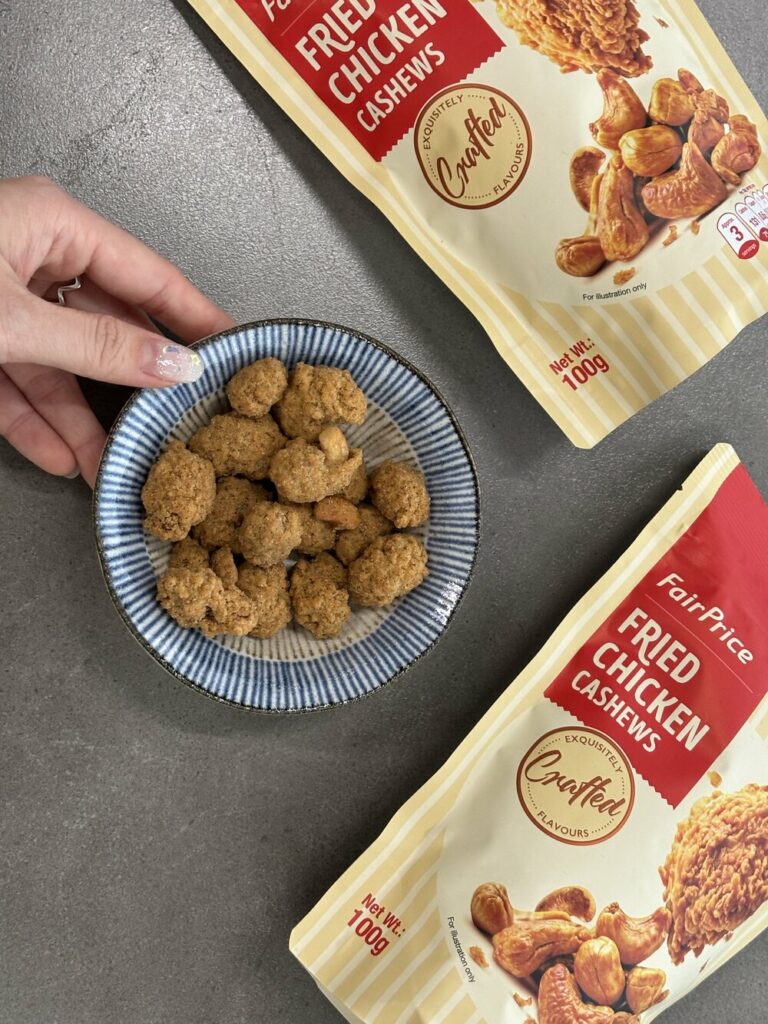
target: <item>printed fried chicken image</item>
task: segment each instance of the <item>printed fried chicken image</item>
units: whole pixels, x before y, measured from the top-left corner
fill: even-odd
[[[667,906],[672,915],[672,923],[668,938],[669,953],[674,964],[681,964],[689,952],[699,955],[707,945],[712,945],[729,935],[756,912],[768,898],[768,786],[750,784],[733,794],[716,792],[695,803],[688,818],[679,824],[671,850],[660,872]]]
[[[639,12],[633,0],[497,0],[497,8],[501,21],[517,33],[521,43],[538,51],[560,66],[564,73],[580,69],[589,72],[606,66],[626,77],[636,77],[650,70],[653,61],[641,49],[650,36],[639,26]]]
[[[208,568],[177,568],[171,567],[158,580],[157,594],[160,604],[179,625],[185,628],[200,628],[203,621],[212,621],[222,605],[224,590],[221,580]]]

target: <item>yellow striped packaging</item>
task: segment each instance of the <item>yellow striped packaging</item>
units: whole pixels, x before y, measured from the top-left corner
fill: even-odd
[[[189,0],[191,4],[242,63],[343,174],[378,207],[417,252],[480,320],[500,354],[576,446],[587,448],[705,364],[768,308],[768,160],[754,152],[727,186],[716,207],[671,219],[650,218],[649,242],[635,254],[634,246],[614,248],[608,200],[598,219],[601,248],[621,256],[587,277],[571,277],[554,262],[560,240],[583,236],[588,217],[570,190],[569,167],[573,152],[594,143],[589,127],[600,119],[604,99],[596,75],[578,69],[569,74],[520,39],[501,14],[516,6],[537,7],[534,0],[488,0],[397,0]],[[693,0],[617,0],[606,7],[637,7],[650,69],[626,81],[648,110],[658,80],[674,80],[682,67],[727,101],[729,114],[743,115],[756,126],[758,144],[764,153],[765,117]],[[685,124],[672,130],[687,139],[691,128]]]
[[[493,956],[506,931],[493,938],[474,919],[473,892],[484,883],[504,884],[513,907],[530,913],[547,893],[565,886],[585,886],[596,902],[589,921],[555,922],[576,932],[576,949],[594,930],[605,935],[601,910],[617,902],[632,918],[653,915],[662,922],[657,940],[640,959],[645,970],[664,971],[664,1000],[642,1012],[643,1023],[652,1021],[755,938],[768,925],[768,688],[765,666],[768,644],[762,637],[768,577],[768,510],[731,447],[716,447],[614,566],[577,605],[538,654],[435,775],[398,812],[375,843],[351,866],[292,933],[289,947],[347,1021],[370,1024],[557,1024],[580,1016],[553,1016],[551,1007],[538,1002],[538,978],[514,976],[502,952]],[[686,892],[719,909],[719,931],[694,907],[684,908],[679,890],[666,890],[658,872],[676,852],[684,855]],[[588,703],[580,664],[586,659],[622,697],[628,709]],[[749,807],[747,815],[729,812],[709,828],[682,829],[700,809]],[[555,785],[538,784],[544,768],[556,762],[563,769]],[[573,782],[581,777],[594,795],[572,802]],[[660,638],[650,625],[649,612],[671,628]],[[615,667],[631,653],[637,660],[631,674]],[[659,713],[640,695],[643,685],[656,695]],[[611,636],[625,652],[608,664]],[[620,947],[627,971],[639,957]],[[614,1000],[615,1011],[625,1010],[628,990]],[[741,706],[735,716],[723,709],[727,703]],[[687,920],[694,937],[680,933]]]

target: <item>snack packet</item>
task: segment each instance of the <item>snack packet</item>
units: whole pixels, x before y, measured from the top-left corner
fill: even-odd
[[[617,563],[578,604],[539,653],[432,779],[405,804],[381,835],[292,932],[290,948],[349,1022],[413,1022],[449,1024],[552,1024],[649,1023],[755,938],[768,925],[768,637],[764,625],[768,595],[768,509],[732,449],[722,444],[713,450]]]
[[[763,156],[766,119],[692,0],[479,0],[189,0],[220,38],[337,168],[383,212],[417,252],[479,319],[502,356],[577,447],[588,447],[702,366],[768,308],[768,162]]]

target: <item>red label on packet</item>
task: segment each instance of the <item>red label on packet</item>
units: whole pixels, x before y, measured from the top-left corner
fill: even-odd
[[[679,804],[744,725],[768,691],[768,635],[758,613],[768,597],[768,532],[764,503],[743,466],[733,471],[706,509],[587,642],[546,691],[546,697],[587,725],[607,734],[620,745],[637,771],[674,807]]]
[[[504,46],[502,41],[470,3],[449,4],[431,0],[268,0],[237,0],[238,5],[374,159],[380,160],[413,125],[420,109],[438,90],[461,81]]]

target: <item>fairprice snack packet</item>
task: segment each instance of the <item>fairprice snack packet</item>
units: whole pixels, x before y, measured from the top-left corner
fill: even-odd
[[[279,104],[351,182],[376,204],[420,255],[480,320],[504,359],[578,447],[591,447],[619,424],[702,366],[768,307],[768,162],[763,156],[766,119],[692,0],[346,0],[190,0],[191,4]]]
[[[648,1024],[757,936],[768,921],[768,509],[731,447],[717,446],[605,577],[582,599],[543,648],[434,777],[401,809],[381,835],[293,932],[290,947],[348,1021],[370,1024],[531,1024]]]

